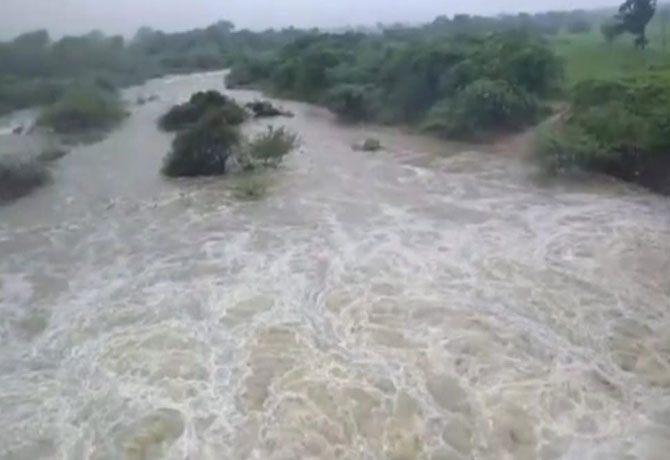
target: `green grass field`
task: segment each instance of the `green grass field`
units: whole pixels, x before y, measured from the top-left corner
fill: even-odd
[[[629,35],[623,35],[619,37],[612,43],[607,43],[597,25],[591,32],[583,34],[574,34],[562,33],[553,38],[557,53],[565,59],[565,84],[569,88],[578,81],[590,78],[613,78],[640,73],[652,69],[670,71],[670,19],[665,34],[662,28],[660,18],[656,18],[649,26],[648,31],[649,46],[644,52],[635,48],[633,44],[633,37]]]

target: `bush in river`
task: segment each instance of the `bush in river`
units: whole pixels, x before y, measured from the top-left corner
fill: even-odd
[[[194,93],[188,102],[173,107],[159,119],[159,126],[166,131],[177,131],[188,127],[196,123],[209,112],[215,111],[219,113],[228,125],[240,125],[246,118],[246,113],[242,107],[237,104],[234,100],[216,91],[209,91]]]
[[[58,100],[43,111],[38,120],[38,124],[52,128],[56,132],[62,134],[86,134],[94,132],[100,132],[110,129],[124,118],[125,114],[122,103],[116,94],[102,89],[94,85],[83,84],[74,87],[68,91]]]
[[[226,164],[234,149],[240,143],[240,136],[236,128],[230,125],[221,111],[214,111],[208,113],[196,123],[178,134],[173,143],[171,152],[165,157],[162,171],[166,176],[175,177],[183,177],[221,175],[226,172]]]
[[[547,169],[554,172],[574,168],[578,168],[605,173],[627,181],[639,183],[653,190],[670,194],[670,74],[649,74],[642,76],[618,80],[595,80],[583,82],[575,87],[572,96],[572,106],[564,121],[550,131],[541,134],[535,148],[536,156]]]
[[[270,125],[266,131],[257,135],[247,142],[243,154],[247,159],[242,161],[248,167],[252,167],[256,164],[261,164],[265,166],[277,166],[282,162],[284,157],[293,150],[298,147],[299,143],[297,135],[289,131],[283,127],[276,129]]]
[[[21,197],[28,194],[34,189],[47,183],[50,179],[50,172],[43,162],[34,157],[26,158],[25,155],[14,155],[8,155],[0,156],[0,203]]]

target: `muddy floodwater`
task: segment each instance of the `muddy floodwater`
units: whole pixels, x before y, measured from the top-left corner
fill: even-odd
[[[202,88],[223,89],[222,73],[160,79],[126,92],[128,101],[155,94],[161,99],[141,106],[130,103],[131,117],[102,143],[75,149],[55,166],[52,184],[0,210],[0,460],[79,459],[198,459],[581,460],[667,460],[670,455],[670,200],[625,185],[595,179],[587,185],[539,182],[534,169],[511,152],[486,153],[388,129],[373,130],[388,149],[377,153],[356,152],[350,146],[370,134],[367,129],[341,126],[324,110],[304,104],[282,102],[296,116],[265,122],[289,127],[300,135],[303,145],[279,170],[268,172],[268,197],[257,201],[239,201],[234,192],[236,179],[167,181],[157,173],[172,136],[157,131],[155,121],[168,107]],[[242,102],[255,98],[253,92],[229,91]],[[262,123],[250,123],[245,130],[262,129]]]

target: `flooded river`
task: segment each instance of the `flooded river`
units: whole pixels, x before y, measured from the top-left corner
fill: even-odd
[[[352,151],[351,144],[367,136],[365,129],[341,127],[323,109],[295,103],[283,103],[296,117],[275,120],[300,134],[303,147],[272,175],[266,199],[242,202],[233,196],[234,180],[167,181],[157,174],[172,137],[155,129],[156,117],[198,89],[223,87],[221,73],[156,80],[127,93],[132,102],[140,94],[160,96],[160,101],[133,107],[128,121],[102,143],[76,149],[56,165],[54,183],[0,211],[0,459],[77,459],[278,459],[667,460],[670,450],[670,200],[615,183],[539,185],[533,170],[512,155],[480,153],[387,129],[375,133],[390,150],[374,154]],[[244,102],[255,93],[234,91],[233,95]]]

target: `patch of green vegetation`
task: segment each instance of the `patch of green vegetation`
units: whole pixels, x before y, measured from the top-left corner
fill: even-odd
[[[29,157],[22,155],[13,154],[0,156],[0,203],[7,202],[25,196],[35,189],[49,182],[51,177],[50,172],[43,162],[34,157]]]
[[[558,172],[568,169],[577,168],[605,173],[624,180],[638,183],[653,190],[670,194],[670,71],[612,80],[593,80],[585,81],[576,86],[572,94],[572,104],[570,112],[561,124],[541,133],[535,151],[538,158],[549,171]]]
[[[89,84],[82,84],[72,88],[63,94],[61,98],[44,110],[38,120],[38,124],[52,128],[56,133],[76,135],[103,132],[110,129],[120,122],[125,116],[122,103],[117,94]]]
[[[188,102],[173,107],[159,119],[159,126],[166,131],[178,131],[189,127],[198,122],[203,116],[209,112],[218,112],[228,125],[240,125],[246,118],[246,111],[233,100],[216,91],[208,91],[193,94]]]

